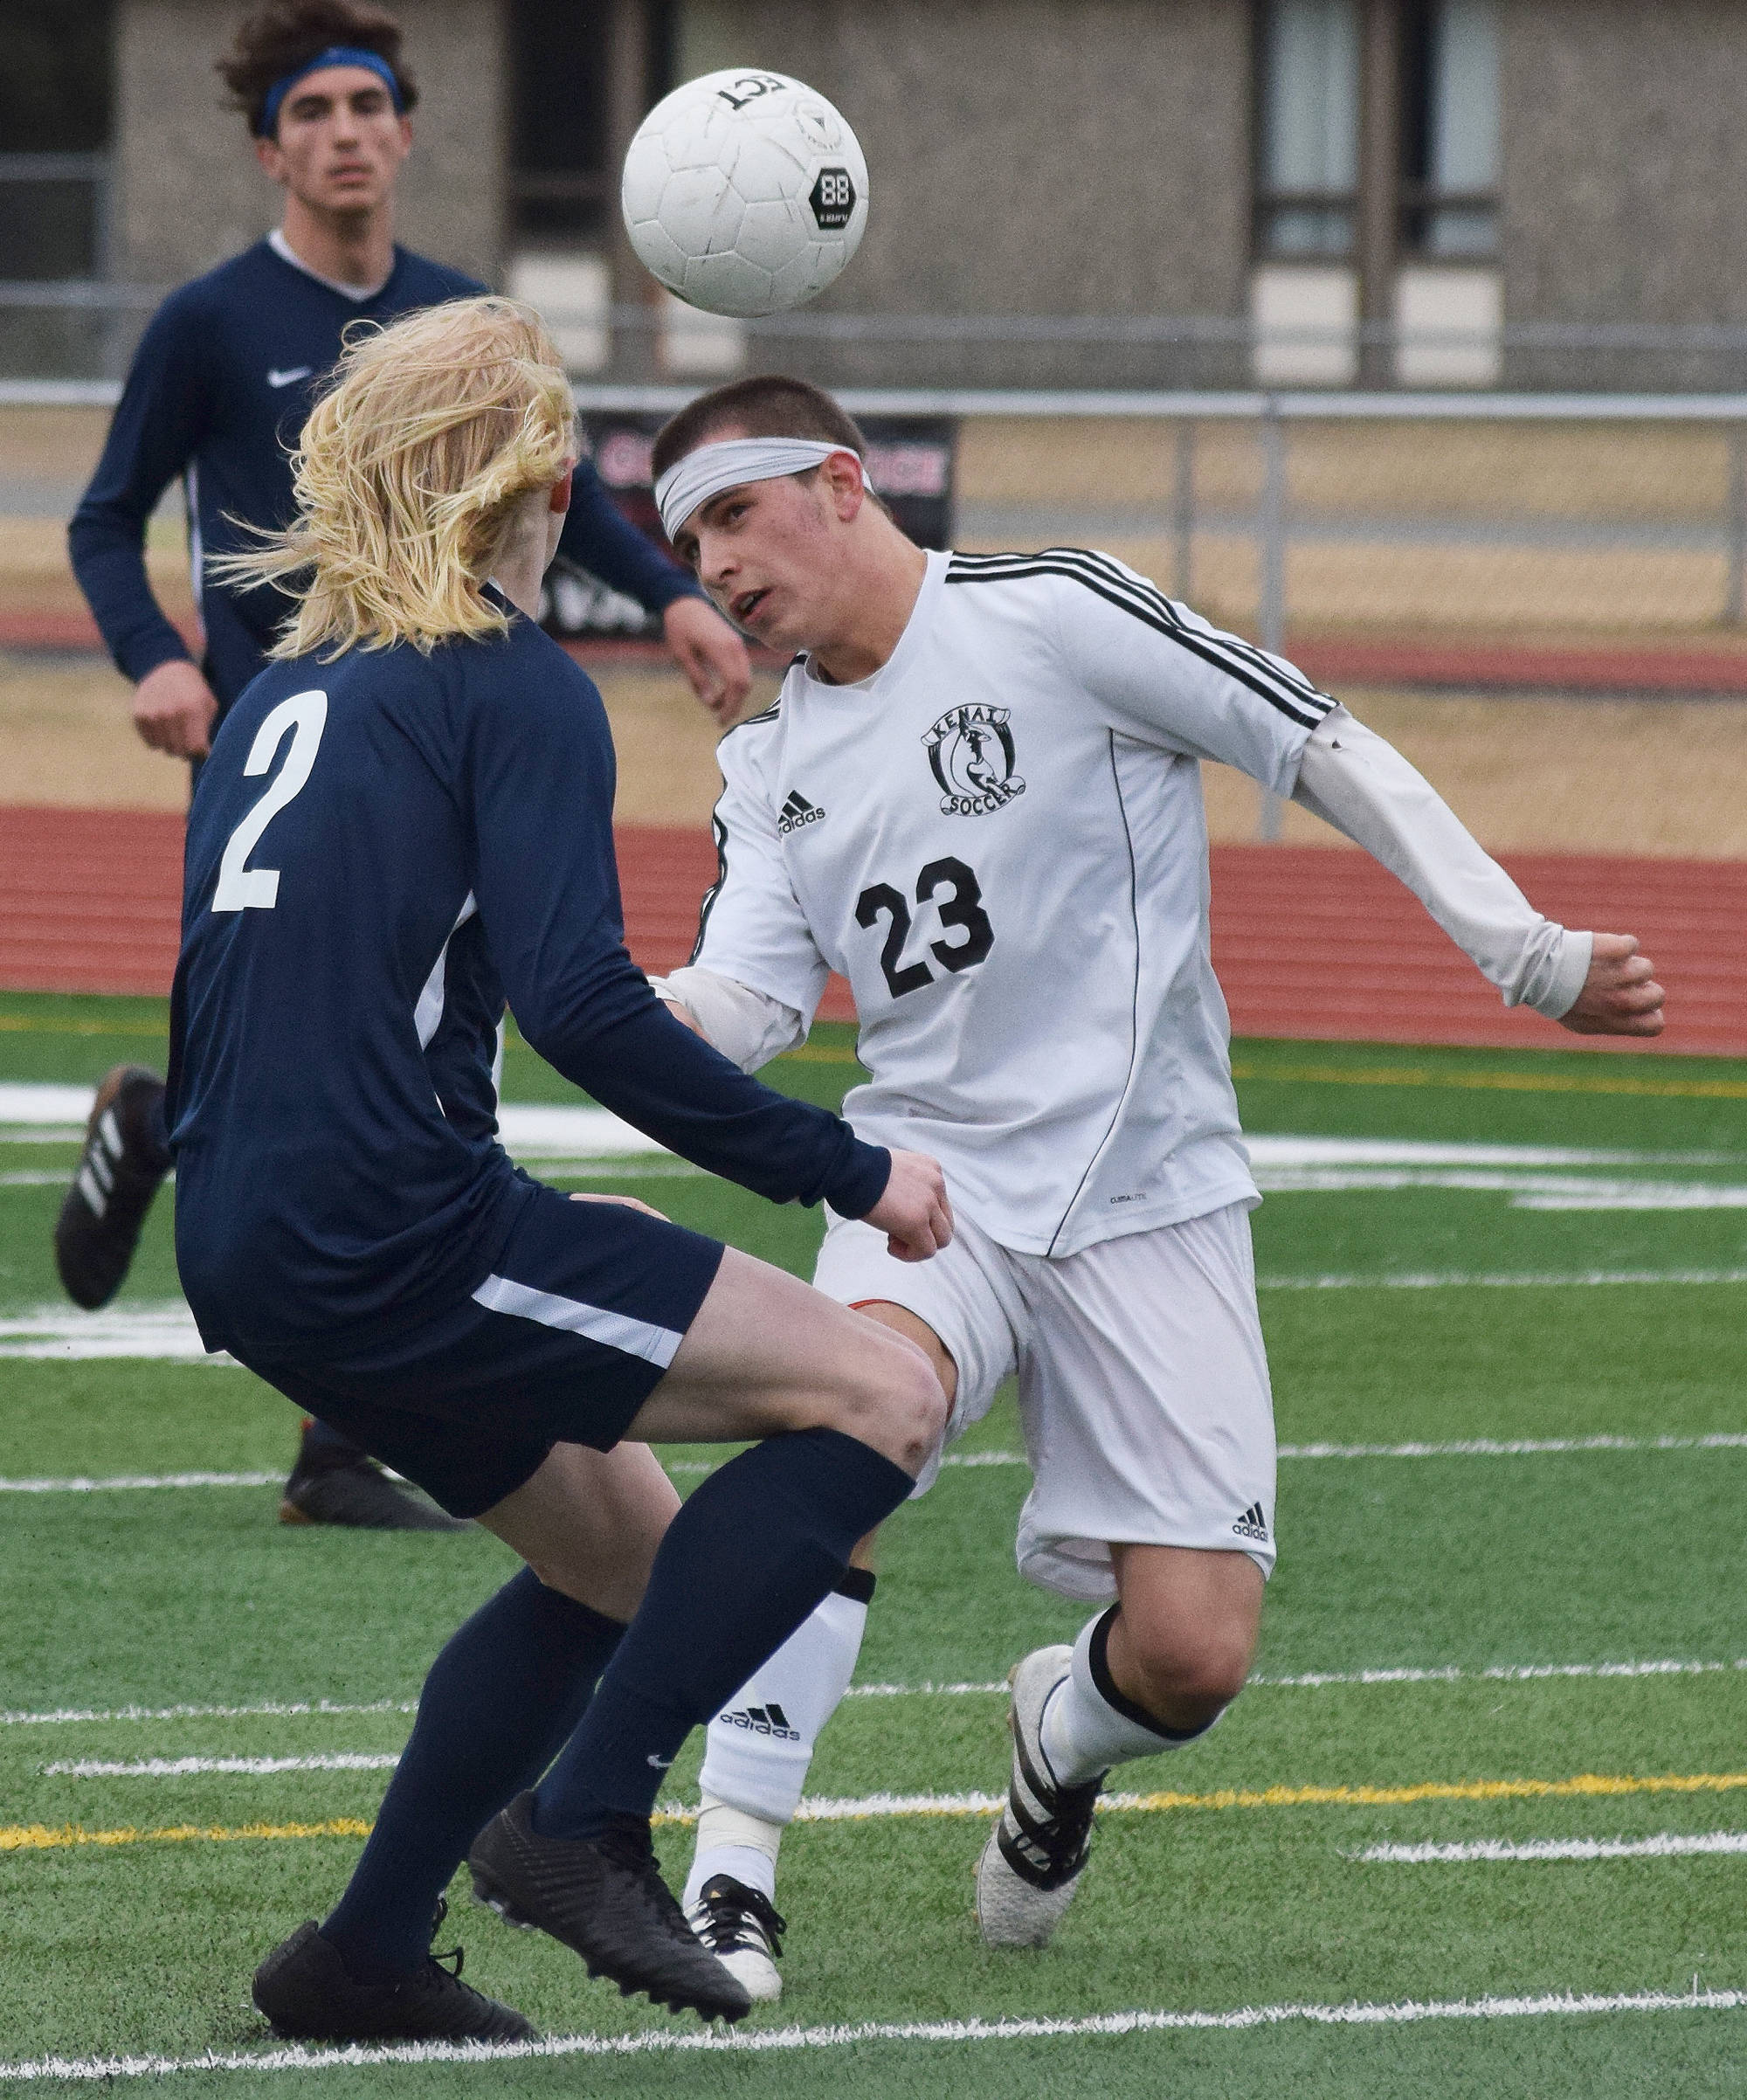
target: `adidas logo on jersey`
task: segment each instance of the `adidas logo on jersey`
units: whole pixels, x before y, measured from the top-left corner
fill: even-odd
[[[785,836],[799,828],[823,821],[827,812],[811,803],[797,790],[790,792],[779,814],[778,834]]]
[[[717,1717],[721,1724],[772,1738],[798,1742],[801,1738],[800,1732],[791,1725],[784,1710],[777,1703],[772,1702],[766,1707],[752,1706],[722,1712]]]
[[[1269,1537],[1265,1516],[1260,1502],[1253,1504],[1232,1527],[1234,1534],[1267,1543]]]

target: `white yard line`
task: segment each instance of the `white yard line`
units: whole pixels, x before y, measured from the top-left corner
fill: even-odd
[[[218,1718],[344,1717],[417,1711],[416,1699],[351,1703],[319,1701],[265,1701],[245,1703],[188,1703],[150,1707],[131,1705],[111,1709],[71,1708],[41,1710],[0,1710],[0,1726],[55,1726]]]
[[[1239,2032],[1294,2024],[1329,2027],[1400,2027],[1434,2021],[1477,2021],[1587,2015],[1739,2011],[1747,2006],[1747,1992],[1695,1992],[1689,1994],[1580,1993],[1386,2003],[1283,2003],[1219,2011],[1184,2010],[1136,2011],[1075,2017],[863,2023],[722,2033],[712,2029],[656,2029],[621,2035],[577,2034],[512,2044],[413,2043],[381,2047],[292,2048],[183,2057],[157,2055],[52,2056],[0,2064],[0,2081],[18,2083],[54,2080],[88,2082],[195,2072],[312,2071],[398,2064],[502,2062],[547,2058],[611,2058],[659,2054],[771,2054],[837,2050],[873,2042],[957,2045],[1191,2031]]]
[[[1623,1286],[1729,1286],[1747,1283],[1747,1268],[1701,1269],[1685,1268],[1513,1273],[1453,1271],[1373,1275],[1335,1273],[1317,1275],[1259,1275],[1257,1287],[1260,1291],[1316,1291],[1381,1289],[1436,1290],[1471,1288],[1602,1288]]]
[[[1574,1438],[1502,1440],[1485,1439],[1397,1444],[1320,1444],[1281,1446],[1278,1454],[1282,1461],[1349,1461],[1455,1458],[1505,1458],[1596,1453],[1651,1453],[1747,1449],[1747,1433],[1716,1433],[1703,1435],[1639,1438],[1604,1434]],[[70,1494],[205,1488],[257,1488],[281,1483],[283,1472],[190,1472],[170,1474],[0,1479],[0,1494]],[[994,1451],[947,1455],[942,1464],[948,1468],[1024,1468],[1029,1463],[1022,1453]],[[677,1475],[703,1475],[715,1471],[720,1461],[668,1462],[666,1471]]]
[[[193,1775],[267,1775],[290,1772],[370,1772],[393,1769],[400,1760],[398,1752],[337,1752],[285,1757],[191,1756],[171,1758],[155,1758],[126,1761],[66,1760],[48,1763],[40,1768],[43,1775],[85,1778],[172,1778]]]
[[[1488,1840],[1456,1843],[1381,1844],[1345,1854],[1347,1858],[1359,1862],[1405,1864],[1498,1862],[1551,1862],[1747,1854],[1747,1832],[1717,1832],[1695,1834],[1665,1833],[1638,1840],[1585,1839],[1518,1841]]]
[[[1723,1661],[1673,1658],[1623,1661],[1502,1665],[1474,1669],[1453,1666],[1381,1668],[1348,1672],[1315,1672],[1279,1675],[1260,1674],[1248,1680],[1248,1689],[1295,1689],[1474,1682],[1537,1682],[1573,1679],[1612,1681],[1747,1672],[1747,1658]],[[417,1711],[416,1699],[362,1703],[270,1701],[251,1703],[0,1710],[0,1728],[127,1724],[204,1719],[335,1717]],[[853,1698],[1004,1697],[1009,1689],[1005,1679],[988,1681],[922,1681],[911,1684],[874,1682],[851,1684],[846,1696]]]

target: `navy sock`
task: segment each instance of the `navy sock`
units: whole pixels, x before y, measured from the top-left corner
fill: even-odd
[[[389,1977],[420,1965],[427,1954],[437,1901],[480,1830],[509,1801],[533,1785],[572,1732],[625,1627],[542,1584],[525,1569],[482,1606],[448,1641],[431,1669],[422,1693],[416,1724],[354,1875],[338,1906],[321,1928],[361,1981]]]
[[[853,1545],[905,1500],[915,1483],[900,1468],[858,1440],[832,1429],[815,1429],[770,1439],[732,1459],[693,1493],[669,1529],[656,1556],[646,1595],[583,1722],[536,1792],[534,1825],[546,1835],[579,1838],[597,1834],[611,1814],[647,1818],[668,1765],[692,1727],[705,1724],[811,1613],[841,1577]]]

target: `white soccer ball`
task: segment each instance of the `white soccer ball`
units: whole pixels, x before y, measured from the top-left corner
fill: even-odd
[[[620,203],[629,238],[639,258],[663,285],[691,305],[715,314],[746,318],[790,310],[819,294],[837,278],[860,245],[867,219],[868,182],[866,162],[853,132],[832,104],[799,81],[777,73],[749,69],[709,73],[679,87],[654,107],[633,137],[624,167]]]

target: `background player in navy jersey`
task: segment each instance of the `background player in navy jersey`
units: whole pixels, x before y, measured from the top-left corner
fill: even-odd
[[[526,1037],[568,1078],[685,1156],[776,1200],[820,1201],[871,1223],[905,1260],[927,1260],[951,1238],[942,1172],[932,1158],[864,1145],[838,1117],[749,1080],[666,1012],[623,949],[611,823],[615,766],[603,707],[589,679],[533,622],[573,465],[570,395],[547,336],[528,309],[489,298],[431,308],[354,346],[303,432],[296,522],[228,573],[302,585],[296,619],[220,728],[190,809],[168,1096],[180,1276],[204,1337],[510,1544],[529,1564],[444,1649],[366,1850],[339,1909],[278,1946],[256,1973],[255,2001],[283,2035],[514,2039],[528,2023],[463,1985],[427,1952],[438,1898],[469,1845],[476,1889],[507,1914],[549,1931],[630,1990],[732,2019],[750,2000],[689,1929],[654,1866],[648,1825],[658,1787],[680,1743],[840,1580],[854,1541],[901,1501],[944,1425],[944,1396],[922,1350],[866,1324],[790,1276],[620,1199],[565,1198],[514,1169],[496,1141],[492,1064],[507,994]],[[682,1508],[652,1453],[634,1438],[762,1440],[715,1472]]]
[[[1018,1526],[1017,1560],[1029,1579],[1097,1606],[1074,1645],[1039,1648],[1014,1669],[1011,1793],[977,1870],[977,1922],[991,1946],[1042,1945],[1064,1916],[1086,1861],[1095,1798],[1109,1769],[1199,1738],[1245,1684],[1274,1551],[1274,1432],[1247,1219],[1259,1198],[1243,1146],[1207,928],[1207,847],[1198,761],[1220,760],[1312,809],[1395,872],[1502,993],[1585,1033],[1654,1036],[1662,993],[1630,936],[1571,931],[1540,915],[1410,765],[1288,664],[1210,625],[1120,562],[1086,549],[989,556],[923,552],[867,494],[860,433],[835,401],[806,383],[777,376],[741,380],[693,401],[656,439],[657,497],[673,543],[746,631],[793,658],[777,704],[722,740],[719,863],[692,964],[657,986],[747,1071],[801,1039],[832,969],[852,984],[868,1080],[845,1103],[859,1130],[940,1156],[959,1226],[939,1260],[906,1268],[857,1220],[832,1219],[815,1275],[819,1288],[927,1349],[964,1426],[1013,1374],[1033,1484]],[[775,1861],[819,1730],[851,1681],[874,1578],[846,1579],[710,1725],[688,1914],[756,1996],[778,1996]]]
[[[152,748],[198,762],[217,722],[261,667],[287,603],[273,587],[224,584],[215,563],[249,542],[249,528],[280,528],[293,513],[288,452],[353,321],[376,321],[485,289],[472,279],[394,244],[394,190],[412,141],[409,114],[418,97],[393,17],[359,0],[281,0],[248,17],[218,68],[251,131],[263,169],[286,192],[282,223],[268,238],[171,295],[150,323],[133,364],[100,462],[69,530],[72,563],[119,669],[136,683],[132,718]],[[164,1165],[157,1075],[119,1066],[100,1087],[83,1159],[56,1229],[57,1261],[70,1295],[88,1309],[107,1302],[121,1283]],[[666,638],[704,703],[728,720],[750,687],[746,648],[687,576],[623,518],[590,465],[578,462],[562,546],[583,565],[662,617]],[[307,1431],[280,1507],[284,1521],[444,1529],[441,1516],[384,1479],[354,1443],[315,1422]],[[169,482],[184,479],[195,588],[205,641],[199,665],[152,596],[142,555],[146,524]]]

